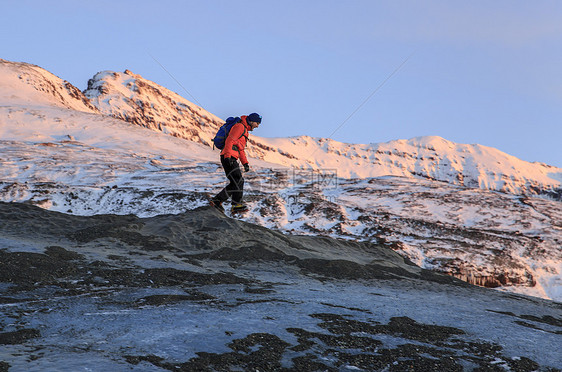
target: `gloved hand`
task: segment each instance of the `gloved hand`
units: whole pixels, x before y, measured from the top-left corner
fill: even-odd
[[[250,168],[248,163],[244,164],[243,163],[244,170],[245,172],[249,172]]]

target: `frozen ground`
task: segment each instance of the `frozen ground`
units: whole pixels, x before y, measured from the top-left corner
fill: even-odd
[[[456,371],[460,370],[553,371],[562,368],[562,307],[558,303],[471,286],[461,281],[418,268],[382,245],[313,237],[288,236],[224,216],[205,207],[186,213],[145,218],[109,215],[82,217],[56,213],[17,203],[0,203],[0,258],[0,368],[31,371],[68,371],[109,370],[113,371],[204,370],[332,370],[336,371],[381,370],[393,371],[414,370]]]

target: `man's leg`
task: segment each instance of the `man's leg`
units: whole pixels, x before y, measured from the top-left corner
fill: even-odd
[[[227,159],[221,157],[221,163],[225,172],[226,176],[230,183],[218,193],[213,199],[214,202],[222,203],[227,200],[231,197],[235,203],[240,203],[242,199],[243,195],[243,190],[244,180],[238,164],[237,160],[233,158],[225,158]]]
[[[226,175],[230,182],[225,188],[228,196],[232,198],[233,202],[240,203],[242,200],[243,195],[244,179],[237,160],[233,158],[228,158],[230,159],[225,159],[225,171]]]

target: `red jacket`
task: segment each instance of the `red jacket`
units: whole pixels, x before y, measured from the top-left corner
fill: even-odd
[[[221,155],[225,157],[225,158],[232,157],[240,160],[243,165],[248,163],[248,161],[245,152],[246,143],[249,136],[249,131],[252,128],[246,123],[247,116],[241,116],[241,122],[236,124],[232,127],[226,140],[224,149],[221,151]]]

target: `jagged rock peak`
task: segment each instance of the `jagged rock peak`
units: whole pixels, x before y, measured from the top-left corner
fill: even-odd
[[[211,141],[218,128],[222,124],[222,120],[177,94],[127,69],[122,73],[110,71],[103,71],[96,74],[88,83],[88,87],[84,92],[85,96],[104,114],[127,121],[134,124],[181,138],[211,146]]]
[[[143,77],[139,75],[134,73],[131,71],[127,69],[124,72],[124,74],[131,76],[137,79],[140,78],[141,78]]]

